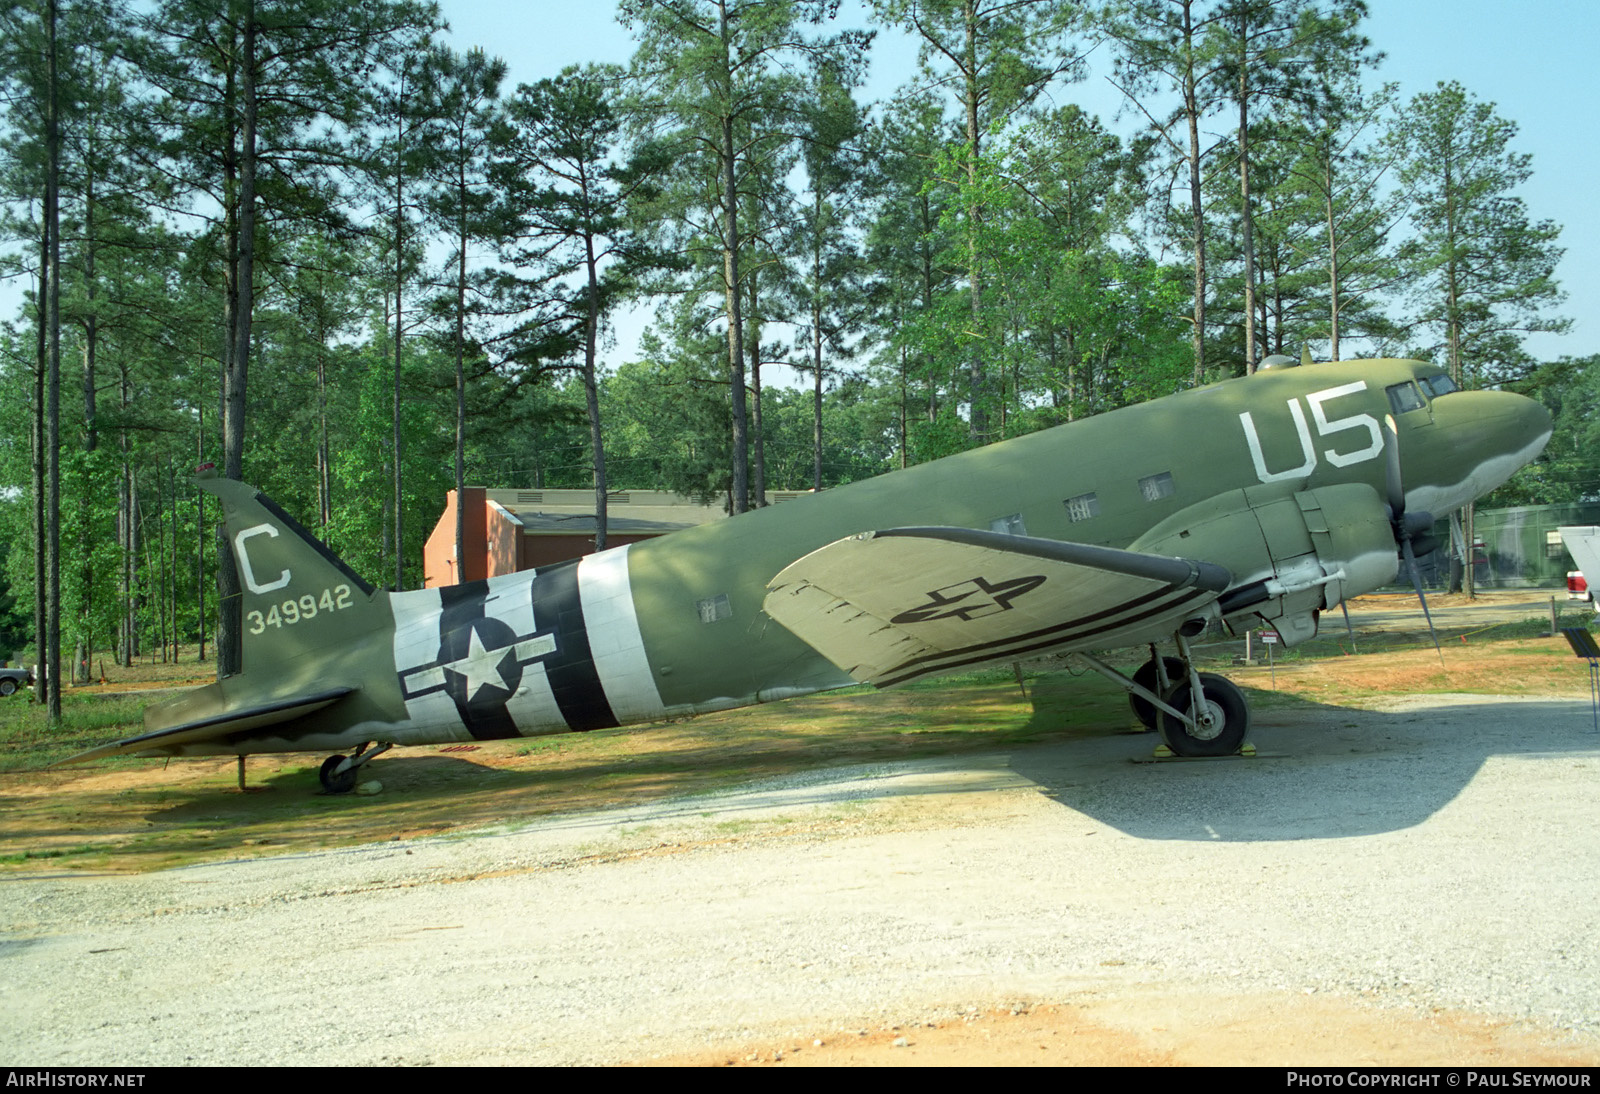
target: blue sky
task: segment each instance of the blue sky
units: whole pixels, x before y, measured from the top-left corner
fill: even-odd
[[[1600,294],[1600,205],[1594,189],[1600,178],[1600,125],[1595,118],[1598,99],[1589,75],[1600,53],[1600,5],[1578,0],[1369,0],[1368,37],[1387,55],[1374,80],[1398,82],[1405,98],[1449,80],[1459,80],[1475,97],[1497,104],[1499,113],[1521,127],[1514,148],[1532,155],[1533,176],[1520,192],[1534,220],[1551,219],[1563,227],[1560,243],[1567,250],[1558,274],[1568,298],[1559,312],[1574,321],[1567,336],[1539,335],[1528,339],[1527,348],[1541,359],[1600,353],[1600,324],[1591,311]],[[478,45],[509,63],[511,85],[553,75],[567,65],[592,61],[624,62],[632,52],[633,40],[600,3],[487,0],[442,0],[456,49]],[[915,74],[915,48],[909,41],[881,34],[873,52],[867,98],[883,98]],[[1064,89],[1057,99],[1077,102],[1111,124],[1119,106],[1117,95],[1097,72],[1087,82]],[[860,2],[845,0],[840,25],[865,25]],[[1130,117],[1114,127],[1124,129],[1136,123]]]

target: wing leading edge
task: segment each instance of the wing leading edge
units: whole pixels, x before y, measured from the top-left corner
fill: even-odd
[[[902,528],[865,533],[829,544],[787,566],[769,583],[764,610],[857,680],[884,687],[961,668],[1053,652],[1132,645],[1169,636],[1179,623],[1212,603],[1233,579],[1228,569],[1215,564],[1095,546],[957,528]]]

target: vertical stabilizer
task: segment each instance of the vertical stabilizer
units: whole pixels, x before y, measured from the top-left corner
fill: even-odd
[[[391,623],[387,596],[376,590],[282,509],[247,484],[219,477],[209,468],[196,475],[197,486],[218,498],[223,507],[226,532],[240,579],[242,601],[243,673],[254,677],[266,670],[304,669],[304,661],[325,657],[325,651],[341,649]]]

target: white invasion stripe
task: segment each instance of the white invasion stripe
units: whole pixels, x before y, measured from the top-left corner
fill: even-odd
[[[395,624],[394,637],[394,659],[397,669],[402,671],[435,661],[439,653],[439,637],[438,620],[442,607],[441,595],[437,587],[398,594],[389,594]]]
[[[517,635],[532,634],[537,628],[537,622],[534,617],[531,593],[533,573],[525,572],[503,575],[489,579],[485,607],[485,616],[505,622]]]
[[[577,566],[580,601],[593,662],[611,708],[620,724],[645,721],[662,717],[666,712],[649,666],[634,607],[628,568],[628,549],[627,545],[584,557]]]
[[[521,735],[528,736],[565,731],[569,728],[561,713],[542,662],[534,662],[525,666],[520,687],[507,704],[507,710]]]

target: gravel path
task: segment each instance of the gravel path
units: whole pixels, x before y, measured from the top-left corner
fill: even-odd
[[[791,1032],[924,1019],[1013,999],[1062,1000],[1159,984],[1190,990],[1317,992],[1401,1007],[1442,1007],[1527,1022],[1556,1036],[1600,1045],[1600,746],[1585,702],[1432,697],[1369,713],[1331,708],[1291,726],[1257,713],[1258,759],[1147,764],[1151,737],[1118,736],[974,759],[839,770],[666,805],[559,818],[515,830],[191,868],[137,877],[24,877],[0,881],[0,1062],[11,1064],[606,1063]]]

